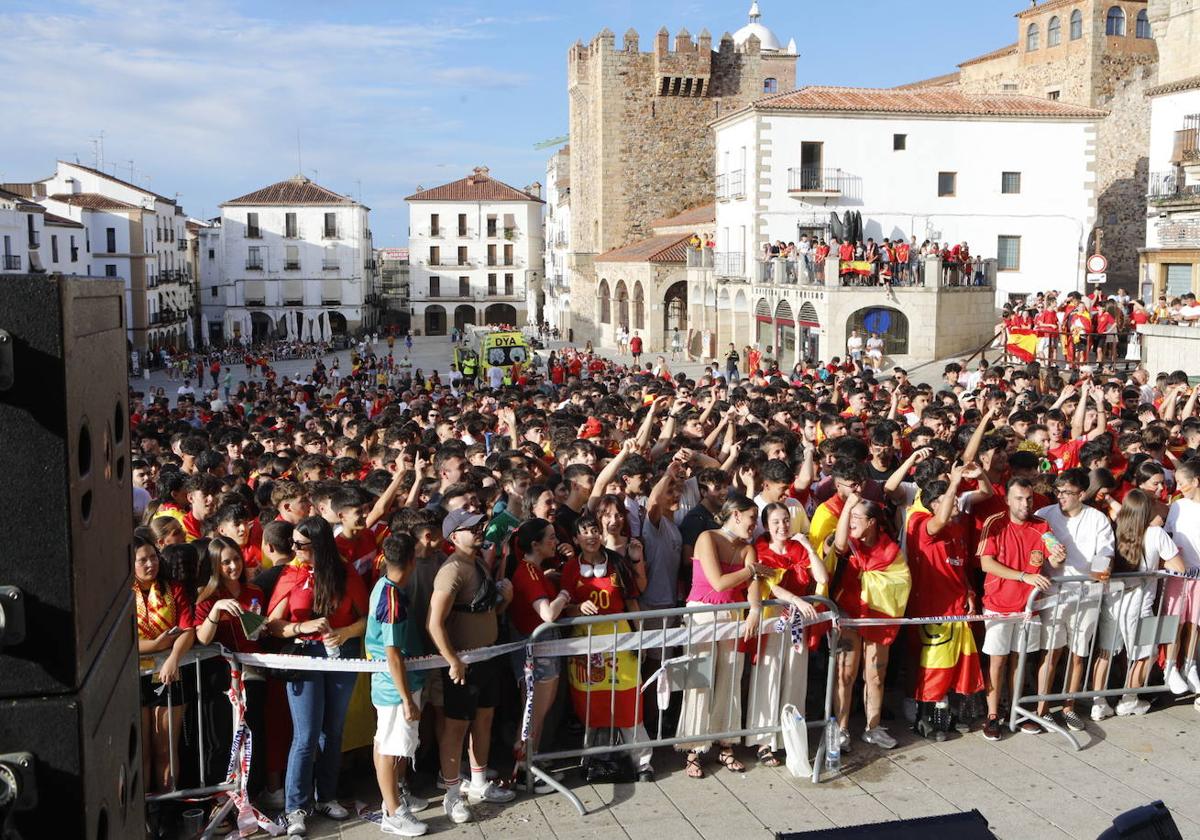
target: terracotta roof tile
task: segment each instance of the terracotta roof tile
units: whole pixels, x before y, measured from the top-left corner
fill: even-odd
[[[88,193],[60,193],[49,196],[50,199],[71,205],[93,210],[136,210],[143,209],[132,204],[97,193]]]
[[[674,216],[657,219],[651,223],[651,227],[671,227],[706,223],[716,223],[715,203],[710,203],[690,208]]]
[[[47,211],[44,215],[44,220],[45,224],[66,227],[84,228],[82,224],[73,220]]]
[[[1151,88],[1146,91],[1146,95],[1151,97],[1171,93],[1200,88],[1200,75],[1198,75],[1158,85]]]
[[[477,167],[471,175],[459,180],[428,189],[421,190],[407,197],[405,201],[454,201],[475,202],[530,201],[545,203],[542,199],[490,177],[486,167]]]
[[[643,262],[666,263],[682,263],[686,261],[687,242],[691,235],[668,234],[651,237],[605,253],[595,257],[594,262]]]
[[[968,94],[955,90],[932,88],[922,88],[906,90],[811,86],[758,100],[751,107],[757,110],[774,110],[816,112],[890,113],[1000,117],[1033,117],[1094,118],[1106,116],[1108,112],[1058,101],[1014,94]]]
[[[352,199],[334,192],[318,185],[303,175],[297,175],[223,203],[219,206],[239,206],[272,205],[281,206],[304,205],[353,205],[358,203]]]
[[[103,171],[74,162],[60,160],[57,162],[78,168],[138,191],[146,195],[151,196],[160,201],[174,205],[175,200],[153,192],[143,187],[116,177]]]
[[[901,90],[930,87],[937,87],[951,85],[958,83],[961,74],[958,71],[902,85],[898,85],[893,89]]]
[[[957,65],[960,68],[1016,54],[1020,44],[1014,43],[990,52],[967,60]]]

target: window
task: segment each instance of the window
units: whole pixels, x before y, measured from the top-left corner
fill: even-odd
[[[440,246],[429,246],[429,265],[441,265],[440,252]]]
[[[488,294],[493,296],[497,294],[497,275],[494,273],[487,274]]]
[[[74,262],[78,261],[78,250],[74,235],[71,235],[69,240],[70,254],[70,261]]]
[[[763,82],[763,93],[768,94],[772,94],[778,92],[778,83],[776,78],[766,78]]]
[[[1136,20],[1136,26],[1135,33],[1137,39],[1149,39],[1153,37],[1147,10],[1143,9],[1138,12]]]
[[[489,215],[486,220],[487,228],[487,237],[492,238],[497,237],[497,217],[494,215]]]
[[[513,258],[514,252],[514,246],[510,244],[506,244],[504,247],[504,266],[510,266],[514,264]]]
[[[457,264],[461,266],[469,264],[468,253],[468,248],[465,246],[459,246],[457,249],[457,258],[458,262]]]
[[[997,271],[1017,271],[1020,267],[1020,250],[1021,236],[1006,236],[1000,235],[998,239],[997,254]]]
[[[1037,23],[1032,23],[1027,27],[1026,40],[1026,51],[1035,51],[1039,49],[1040,43],[1040,31]]]
[[[956,193],[956,173],[952,172],[939,172],[938,177],[938,197],[953,197]]]
[[[215,259],[215,249],[209,248],[207,253],[208,255],[208,259],[211,260]]]
[[[246,269],[255,269],[259,270],[263,269],[262,254],[262,249],[257,246],[251,246],[248,250]]]
[[[259,213],[247,213],[246,238],[261,238],[261,233],[259,223]]]
[[[1113,6],[1108,10],[1106,21],[1106,35],[1116,37],[1124,37],[1126,34],[1126,18],[1124,10],[1118,6]]]
[[[214,286],[210,288],[210,297],[215,298],[218,296],[218,287]]]
[[[1021,172],[1002,172],[1002,194],[1019,194],[1021,191]]]
[[[440,214],[431,214],[430,219],[430,236],[435,237],[440,236]]]
[[[299,247],[295,245],[287,245],[285,249],[285,269],[292,270],[298,270],[300,267]]]
[[[1048,91],[1047,98],[1052,101],[1058,101],[1060,98],[1060,94],[1061,92],[1057,90]]]
[[[1069,38],[1073,41],[1082,38],[1083,30],[1083,18],[1081,10],[1074,10],[1071,15],[1070,20]]]
[[[497,264],[496,256],[497,254],[497,247],[494,243],[487,246],[487,263],[489,266],[493,266]]]
[[[116,253],[117,249],[116,242],[116,235],[115,228],[110,227],[106,229],[106,253]]]
[[[105,277],[117,277],[117,266],[114,264],[105,264]]]
[[[457,232],[459,237],[463,237],[467,236],[467,214],[458,214],[458,230]]]
[[[57,235],[51,235],[50,239],[51,243],[51,261],[57,263],[59,259],[58,252],[58,244]]]
[[[1002,92],[1014,92],[1018,91],[1018,85],[1015,83],[1003,83],[1001,87]]]
[[[906,150],[907,134],[893,134],[893,149],[897,151]]]
[[[429,297],[440,297],[440,276],[431,276],[429,279]]]
[[[1060,45],[1061,41],[1061,19],[1057,16],[1053,16],[1048,23],[1047,28],[1047,47],[1054,47]]]
[[[514,275],[511,273],[505,273],[504,278],[504,295],[514,295]]]
[[[288,238],[298,238],[298,233],[297,213],[289,212],[285,214],[285,236]]]
[[[324,238],[337,238],[337,214],[334,212],[328,212],[324,214],[324,224],[323,226]]]
[[[467,298],[471,296],[470,280],[468,276],[460,276],[458,279],[458,293],[459,297]]]

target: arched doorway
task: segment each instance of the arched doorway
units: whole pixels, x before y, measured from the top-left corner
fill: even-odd
[[[251,338],[253,342],[265,341],[272,335],[273,329],[272,319],[265,312],[250,312],[251,326],[252,330],[251,334]]]
[[[599,323],[605,325],[611,323],[611,312],[610,289],[607,279],[601,279],[599,284],[597,293],[598,297],[598,315]]]
[[[750,309],[749,300],[744,290],[739,289],[734,299],[733,312],[733,319],[734,323],[731,340],[735,343],[740,353],[742,348],[751,342],[752,327],[750,319]]]
[[[629,290],[624,280],[618,280],[616,288],[613,291],[613,299],[617,305],[617,318],[616,325],[629,330]]]
[[[686,341],[688,334],[688,289],[686,281],[680,281],[669,286],[664,294],[663,303],[663,329],[664,343],[668,343],[676,328]]]
[[[804,360],[810,360],[814,362],[820,357],[819,342],[820,326],[818,314],[814,305],[807,301],[802,304],[797,322],[800,335],[799,341],[800,351]]]
[[[345,336],[348,332],[346,318],[339,312],[330,310],[326,312],[332,336]]]
[[[464,330],[466,325],[474,325],[476,322],[476,311],[474,306],[462,304],[455,307],[454,318],[454,326],[460,333]]]
[[[424,334],[428,336],[442,336],[446,334],[447,320],[446,310],[443,306],[435,304],[426,307],[424,314]]]
[[[775,330],[771,306],[765,298],[760,298],[755,305],[754,318],[753,342],[757,344],[759,349],[769,355],[774,352],[774,336]]]
[[[484,315],[484,323],[487,325],[503,325],[516,326],[517,315],[515,307],[509,304],[492,304],[486,307]]]
[[[796,346],[797,342],[796,325],[790,303],[786,300],[781,300],[777,305],[775,311],[775,358],[782,369],[790,368],[796,362]]]
[[[645,329],[644,316],[644,294],[642,285],[640,281],[636,281],[634,285],[633,300],[633,329],[637,330],[641,330]]]
[[[854,312],[847,321],[846,333],[848,337],[852,330],[858,330],[865,338],[876,332],[884,341],[883,351],[885,356],[907,355],[909,342],[909,326],[907,318],[902,311],[888,307],[867,307]]]

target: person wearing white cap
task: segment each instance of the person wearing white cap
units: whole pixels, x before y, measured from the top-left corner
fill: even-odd
[[[472,817],[467,800],[495,803],[512,801],[516,794],[486,780],[493,713],[499,699],[503,662],[497,658],[466,664],[459,656],[461,651],[493,645],[498,637],[497,611],[511,600],[512,588],[508,580],[496,581],[480,559],[480,548],[486,521],[483,515],[460,508],[448,514],[442,523],[443,536],[455,549],[438,571],[434,581],[428,619],[429,634],[450,667],[441,673],[445,721],[439,742],[441,771],[447,789],[443,804],[446,815],[456,824],[467,823]],[[469,753],[472,779],[464,788],[459,776],[462,743],[470,729]]]

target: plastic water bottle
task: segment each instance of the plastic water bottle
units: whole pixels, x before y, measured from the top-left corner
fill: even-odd
[[[826,756],[825,765],[830,773],[836,773],[840,771],[840,729],[835,717],[830,717],[826,727]]]
[[[262,614],[261,606],[259,598],[253,598],[249,608],[250,612],[260,615]]]
[[[326,658],[331,659],[336,659],[340,658],[340,645],[326,641],[325,644]]]

